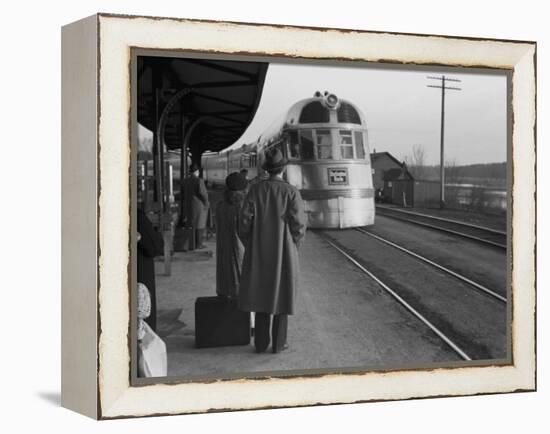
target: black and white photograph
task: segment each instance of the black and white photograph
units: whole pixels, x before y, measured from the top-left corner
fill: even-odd
[[[4,254],[1,363],[4,404],[1,432],[140,433],[319,433],[372,432],[415,434],[546,433],[548,421],[550,347],[548,243],[550,152],[548,133],[550,33],[542,1],[451,3],[428,0],[308,2],[89,0],[59,4],[26,0],[5,3],[2,26],[3,214]]]
[[[503,69],[398,65],[357,62],[258,58],[136,49],[132,53],[132,161],[130,179],[132,191],[132,359],[133,382],[299,376],[338,372],[360,372],[510,364],[512,360],[510,262],[511,72]]]

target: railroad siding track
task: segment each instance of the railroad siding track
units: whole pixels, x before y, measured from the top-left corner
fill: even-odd
[[[374,234],[367,230],[360,228],[356,228],[357,231],[363,234],[371,237],[390,246],[391,246],[402,252],[418,259],[421,261],[430,265],[437,269],[442,271],[469,285],[478,290],[504,303],[507,303],[507,298],[496,291],[463,275],[440,264],[406,248],[404,246],[400,245],[378,235]]]
[[[503,249],[507,249],[507,237],[506,232],[493,229],[481,226],[444,218],[422,214],[406,210],[377,206],[376,211],[378,215],[392,218],[418,225],[448,233],[492,246],[498,248]]]
[[[411,250],[484,286],[493,290],[506,298],[508,285],[507,272],[507,259],[506,250],[475,242],[443,232],[420,226],[415,226],[390,217],[378,216],[376,225],[360,228],[372,234],[377,235]]]

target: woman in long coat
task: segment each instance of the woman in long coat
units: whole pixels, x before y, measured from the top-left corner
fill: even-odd
[[[239,213],[244,197],[244,193],[247,186],[247,180],[240,174],[235,172],[229,175],[226,179],[226,188],[223,199],[217,203],[215,215],[216,221],[216,291],[218,295],[234,298],[239,294],[239,283],[241,275],[244,252],[244,247],[238,235]]]
[[[283,180],[281,175],[287,162],[279,150],[266,153],[266,160],[262,168],[270,174],[269,179],[261,180],[251,186],[242,208],[240,234],[245,244],[245,253],[239,293],[239,309],[256,313],[255,345],[258,352],[265,351],[269,343],[269,327],[270,315],[274,315],[272,334],[273,338],[273,353],[285,348],[286,342],[286,315],[294,314],[294,302],[298,284],[299,270],[298,247],[305,234],[306,228],[306,220],[303,203],[298,189]],[[281,334],[281,339],[277,343],[277,334]],[[264,329],[267,320],[267,335]]]

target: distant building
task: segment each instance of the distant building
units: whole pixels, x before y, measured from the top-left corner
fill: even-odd
[[[413,206],[414,198],[414,178],[408,170],[405,163],[400,162],[388,152],[375,152],[371,154],[371,162],[373,181],[373,186],[375,190],[377,200],[402,206]]]

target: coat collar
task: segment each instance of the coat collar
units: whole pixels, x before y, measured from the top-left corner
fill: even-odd
[[[285,180],[279,177],[270,177],[264,180],[267,181],[282,182],[286,182]]]

